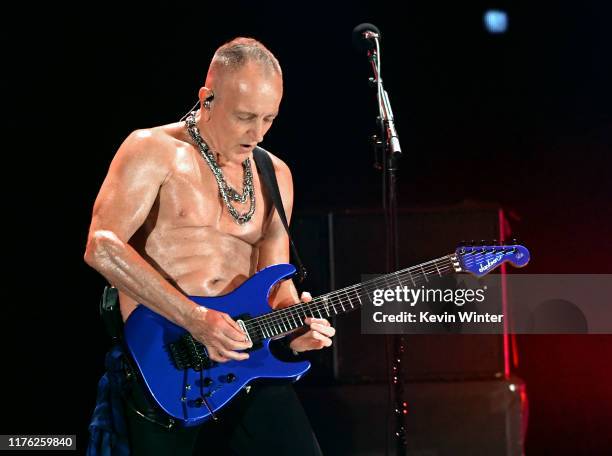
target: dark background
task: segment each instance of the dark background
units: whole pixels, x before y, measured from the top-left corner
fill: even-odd
[[[177,121],[195,101],[215,47],[240,34],[261,39],[278,57],[284,70],[285,92],[280,114],[263,145],[288,163],[294,174],[296,212],[378,207],[380,203],[380,176],[373,168],[368,138],[374,131],[375,106],[367,59],[351,47],[351,28],[362,22],[374,22],[382,31],[383,80],[390,95],[404,152],[399,175],[401,207],[449,206],[467,200],[501,204],[511,216],[514,232],[533,254],[528,273],[612,273],[610,258],[612,117],[610,4],[606,2],[412,2],[306,2],[264,6],[256,2],[232,3],[225,7],[199,7],[186,3],[152,5],[128,11],[126,5],[62,9],[24,5],[3,17],[3,82],[7,133],[3,158],[4,256],[9,278],[2,312],[3,342],[2,433],[76,433],[83,444],[107,341],[96,310],[103,279],[82,261],[91,208],[114,151],[131,130]],[[530,406],[526,454],[598,454],[612,450],[611,336],[520,336],[518,342],[521,363],[518,372],[527,384]],[[488,35],[481,22],[485,8],[502,6],[511,16],[507,35]]]

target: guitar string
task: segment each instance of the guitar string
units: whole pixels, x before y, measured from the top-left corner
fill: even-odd
[[[339,314],[345,313],[360,307],[362,303],[360,294],[368,293],[376,289],[376,283],[380,284],[384,281],[386,285],[398,286],[394,283],[390,284],[388,280],[393,278],[386,276],[363,284],[351,286],[334,293],[331,297],[325,296],[316,298],[309,302],[297,304],[273,313],[274,315],[262,321],[256,321],[247,326],[251,329],[257,329],[265,335],[263,326],[272,337],[280,337],[283,333],[290,332],[296,329],[291,326],[291,319],[295,323],[296,315],[299,322],[303,324],[302,319],[308,316],[308,310],[313,318],[316,318],[315,311],[321,318],[325,312],[328,317]],[[434,269],[429,269],[430,275],[441,273],[440,275],[454,271],[454,267],[445,266]],[[411,280],[415,286],[423,284],[429,281],[424,275],[422,279],[420,276],[414,277],[410,274]],[[400,279],[406,278],[406,273],[396,275],[395,280],[398,284],[402,285]],[[330,313],[329,307],[333,308],[334,314]],[[344,305],[345,303],[347,308],[350,304],[350,308],[347,311]],[[281,324],[285,327],[285,331],[282,331]],[[277,326],[280,331],[274,333]],[[343,310],[338,311],[338,304]],[[288,323],[290,330],[286,331]],[[346,295],[341,298],[341,294]],[[350,295],[351,292],[355,294]]]
[[[308,326],[304,324],[299,325],[295,328],[291,326],[291,320],[302,322],[305,317],[317,318],[315,313],[319,313],[319,318],[324,318],[322,314],[327,314],[327,317],[332,317],[336,315],[347,313],[361,307],[361,300],[357,293],[351,297],[347,295],[347,299],[343,301],[339,299],[335,302],[327,304],[316,302],[302,303],[291,307],[301,306],[301,309],[291,310],[291,315],[277,318],[264,324],[255,325],[250,328],[251,330],[255,329],[256,336],[251,338],[253,344],[269,338],[279,338],[301,327]],[[282,331],[281,324],[286,328],[289,326],[289,330]],[[441,272],[445,273],[454,270],[449,268]],[[424,281],[418,280],[418,284],[427,283]],[[329,311],[330,306],[333,310],[333,313]],[[338,310],[339,304],[343,309]],[[266,337],[266,332],[271,335]],[[369,290],[365,289],[366,293]]]
[[[309,304],[319,300],[328,301],[336,298],[341,299],[340,295],[345,294],[358,288],[364,289],[378,282],[385,282],[389,278],[404,278],[407,274],[413,279],[411,272],[421,269],[418,273],[417,278],[423,273],[433,275],[434,271],[438,272],[439,268],[427,266],[427,270],[425,267],[428,263],[439,262],[450,260],[449,256],[438,259],[402,270],[390,274],[386,274],[382,276],[363,283],[349,286],[329,293],[316,298],[309,302],[305,303],[303,302],[295,304],[278,311],[274,311],[247,321],[245,325],[256,320],[261,323],[267,323],[271,320],[275,320],[279,318],[279,314],[302,304]],[[444,264],[443,268],[449,267]]]
[[[296,317],[303,328],[303,316],[307,317],[307,310],[310,310],[311,317],[316,318],[314,314],[315,310],[321,318],[323,309],[328,317],[333,316],[328,310],[331,305],[335,315],[348,312],[361,306],[360,296],[357,289],[367,292],[373,291],[371,287],[375,282],[387,282],[387,279],[396,279],[401,286],[400,278],[404,279],[408,273],[414,286],[417,286],[411,271],[417,271],[419,284],[427,282],[427,275],[431,275],[451,272],[455,270],[452,264],[452,255],[448,255],[428,262],[386,275],[370,281],[345,288],[314,299],[306,303],[299,303],[275,312],[260,316],[245,322],[245,327],[259,330],[264,338],[257,337],[257,342],[264,339],[274,337],[281,337],[299,328],[301,326],[292,327],[291,320],[296,325]],[[475,260],[480,256],[489,253],[477,251],[474,255]],[[344,309],[343,300],[348,298],[347,305],[351,306],[349,310]],[[513,250],[507,251],[503,249],[499,253],[508,254]],[[338,313],[337,304],[342,306],[343,310]],[[437,267],[440,262],[445,264],[441,267]],[[425,282],[421,280],[421,275],[425,278]],[[349,292],[354,292],[354,296],[350,296]],[[451,262],[451,267],[448,267],[447,262]],[[271,335],[266,337],[265,331]],[[359,301],[355,306],[353,301]],[[281,329],[281,323],[285,330]],[[341,298],[342,294],[347,295]],[[278,331],[274,331],[278,326]],[[286,330],[288,325],[290,329]]]
[[[385,280],[394,276],[401,277],[408,273],[415,286],[414,279],[410,273],[414,270],[418,273],[417,277],[428,275],[432,275],[440,270],[436,265],[441,262],[446,264],[448,260],[452,261],[452,254],[439,258],[389,274],[386,274],[374,280],[360,284],[350,286],[322,296],[315,299],[327,299],[328,300],[336,298],[340,299],[342,292],[348,296],[348,292],[360,287],[362,288],[369,284],[373,283],[377,280]],[[255,324],[264,324],[278,322],[282,322],[283,317],[280,313],[304,303],[297,303],[278,311],[274,311],[267,314],[261,315],[245,322],[245,326],[252,326]],[[511,253],[513,250],[506,250],[504,245],[500,247],[503,249],[499,252],[505,255]],[[483,251],[477,251],[473,258],[478,262],[478,256],[483,255]],[[434,263],[434,267],[429,266],[425,267],[427,265]],[[314,300],[307,303],[309,304],[316,300]],[[484,252],[485,255],[489,252]]]
[[[308,302],[300,302],[278,311],[274,311],[248,320],[244,323],[250,338],[254,344],[266,339],[282,337],[291,332],[307,325],[303,324],[303,318],[308,316],[306,311],[310,311],[312,318],[316,318],[315,311],[322,317],[322,310],[330,317],[336,315],[346,313],[356,309],[362,305],[359,292],[366,293],[376,290],[377,285],[390,285],[387,280],[395,280],[401,285],[400,279],[405,279],[409,277],[414,287],[428,282],[427,275],[441,275],[454,271],[453,254],[432,260],[362,283],[343,288],[318,297]],[[480,251],[458,254],[463,257],[467,255],[473,255],[474,261],[478,261],[478,257],[496,253],[494,252]],[[506,246],[499,246],[503,248],[498,252],[507,255],[515,250],[506,250]],[[302,324],[292,328],[291,321],[297,325],[296,318]],[[349,309],[345,309],[343,304],[351,305]],[[330,306],[334,312],[332,316],[329,310]],[[416,272],[416,281],[411,272]],[[342,311],[338,311],[337,305],[342,307]],[[255,338],[251,333],[255,330]],[[285,330],[284,332],[281,327],[281,323]],[[277,326],[279,331],[275,331]]]

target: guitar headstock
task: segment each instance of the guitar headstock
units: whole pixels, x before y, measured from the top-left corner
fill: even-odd
[[[530,261],[530,253],[524,246],[515,244],[509,245],[471,245],[458,247],[455,252],[456,258],[462,271],[469,272],[479,277],[484,276],[502,264],[509,262],[516,267],[523,267]]]

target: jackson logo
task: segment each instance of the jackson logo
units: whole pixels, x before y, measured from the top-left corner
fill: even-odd
[[[486,264],[480,263],[479,264],[479,272],[481,273],[486,271],[496,264],[502,259],[503,255],[499,255],[492,259],[488,259]]]

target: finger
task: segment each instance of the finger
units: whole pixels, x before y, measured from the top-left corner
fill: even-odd
[[[305,291],[302,293],[300,298],[301,302],[308,302],[312,300],[312,297],[310,293]]]
[[[225,321],[234,329],[240,332],[242,332],[242,329],[238,323],[231,318],[228,314],[224,313],[222,313],[222,316]]]
[[[335,335],[335,328],[334,328],[330,326],[325,326],[321,324],[317,323],[313,323],[310,327],[314,330],[325,335],[325,336],[332,337]]]
[[[224,357],[226,356],[221,355],[218,349],[211,349],[213,350],[209,350],[209,357],[212,361],[222,363],[229,361],[229,358]]]
[[[248,359],[249,355],[246,353],[241,353],[234,351],[230,350],[220,349],[220,355],[226,358],[239,361]]]
[[[226,314],[223,314],[223,318],[228,324],[223,330],[223,334],[233,340],[241,342],[245,342],[247,340],[247,336],[239,325]]]
[[[313,331],[312,334],[313,339],[317,339],[323,343],[323,346],[328,347],[332,345],[332,343],[331,339],[320,333],[316,331]]]
[[[304,319],[304,320],[306,324],[311,325],[315,323],[327,326],[331,326],[330,322],[328,320],[320,318],[314,318],[308,317]]]
[[[252,341],[247,340],[244,335],[242,341],[237,341],[223,334],[220,339],[224,349],[229,350],[245,350],[250,348],[253,346]]]

